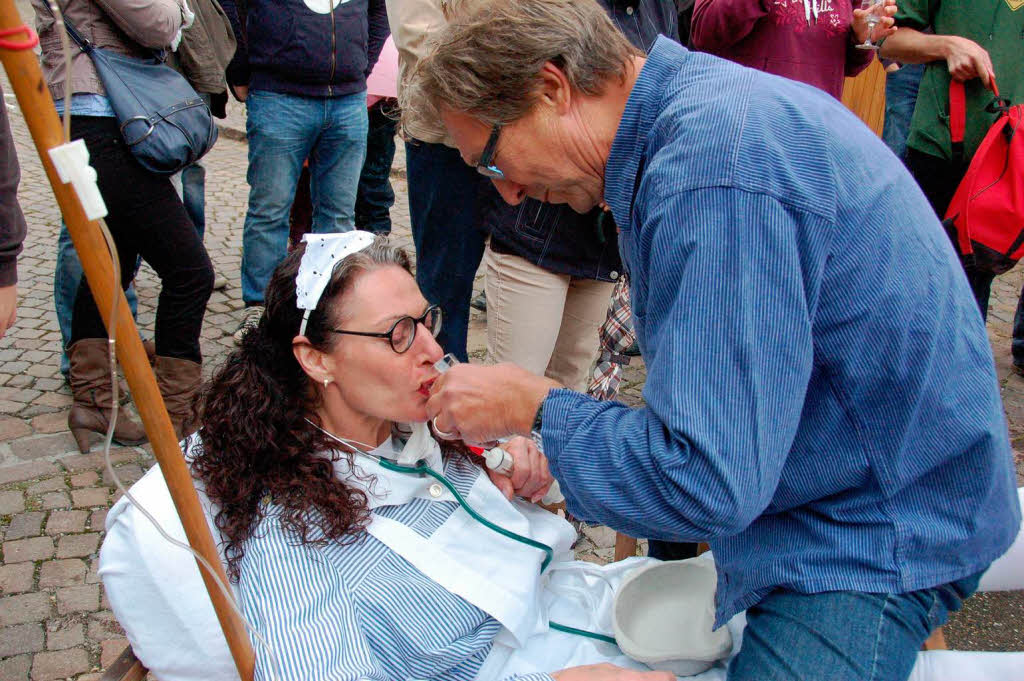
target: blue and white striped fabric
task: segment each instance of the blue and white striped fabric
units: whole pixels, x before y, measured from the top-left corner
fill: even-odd
[[[909,174],[887,148],[841,104],[817,89],[692,52],[661,38],[650,54],[627,104],[605,171],[605,198],[621,228],[620,246],[630,278],[634,322],[648,371],[642,410],[594,400],[569,391],[553,391],[544,402],[542,435],[546,454],[574,515],[639,536],[670,540],[710,539],[719,570],[717,621],[721,623],[771,590],[902,592],[938,585],[979,572],[1010,546],[1020,521],[1008,436],[987,336],[959,263],[934,214]]]
[[[281,509],[272,506],[246,545],[238,588],[244,613],[270,645],[279,661],[283,680],[326,681],[433,679],[452,681],[472,681],[488,654],[501,625],[489,615],[434,583],[388,547],[365,533],[355,543],[331,543],[323,547],[306,546],[284,531],[280,523]],[[374,512],[402,523],[426,538],[458,508],[456,502],[416,499],[400,506],[377,507]],[[480,469],[457,457],[445,463],[445,474],[462,493],[467,493]],[[270,679],[271,659],[254,640],[257,657],[255,679]],[[553,681],[547,673],[511,676],[519,681]]]

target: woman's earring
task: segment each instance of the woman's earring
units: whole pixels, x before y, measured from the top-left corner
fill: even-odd
[[[331,382],[331,378],[325,377],[323,381],[325,390],[327,389],[330,382]]]

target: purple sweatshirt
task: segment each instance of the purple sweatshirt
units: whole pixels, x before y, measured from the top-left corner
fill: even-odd
[[[870,63],[874,56],[874,51],[856,49],[850,29],[853,8],[860,5],[860,0],[696,0],[691,24],[691,41],[695,48],[753,68],[804,82],[822,89],[837,98],[841,97],[844,77],[856,75]]]

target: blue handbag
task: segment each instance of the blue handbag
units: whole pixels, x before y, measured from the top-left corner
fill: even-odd
[[[65,17],[64,22],[69,35],[92,60],[117,118],[124,141],[138,162],[149,171],[159,174],[173,174],[203,157],[215,143],[218,133],[209,107],[180,73],[163,63],[162,55],[149,59],[137,59],[95,46],[81,36]]]

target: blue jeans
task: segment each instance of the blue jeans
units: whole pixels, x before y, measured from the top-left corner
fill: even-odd
[[[312,230],[315,234],[354,230],[354,211],[357,187],[365,155],[367,131],[366,91],[333,98],[305,97],[261,90],[249,91],[247,99],[247,133],[249,145],[247,181],[250,185],[248,208],[244,226],[241,271],[242,297],[247,306],[262,304],[266,287],[273,271],[286,254],[289,229],[289,214],[303,162],[309,158],[313,214]]]
[[[980,574],[937,587],[901,594],[875,594],[849,591],[802,594],[779,589],[773,592],[747,611],[747,623],[740,652],[729,662],[728,681],[807,681],[825,679],[832,681],[905,681],[913,667],[917,652],[933,630],[945,623],[950,612],[959,610],[963,601],[977,589]]]
[[[410,218],[417,259],[416,278],[425,299],[441,307],[443,323],[437,339],[446,352],[451,352],[463,362],[467,361],[467,339],[470,301],[472,294],[474,277],[481,260],[487,235],[481,228],[478,197],[484,192],[497,192],[489,181],[464,162],[458,151],[443,145],[415,141],[406,143],[406,156]]]
[[[885,113],[882,140],[901,160],[905,157],[906,143],[921,81],[925,68],[925,64],[906,64],[896,71],[886,74],[885,91]]]
[[[367,138],[366,157],[359,180],[357,197],[355,207],[355,228],[379,234],[389,234],[391,230],[390,208],[394,204],[395,195],[389,179],[396,148],[395,140],[397,120],[393,118],[396,104],[394,99],[385,99],[376,103],[368,110],[369,126]]]

